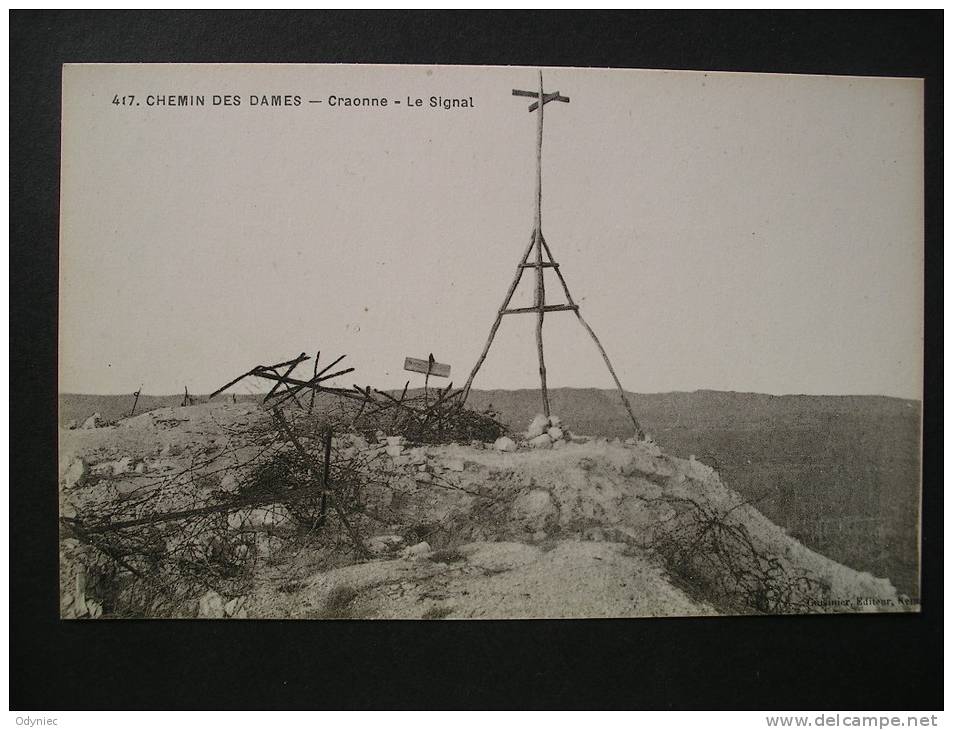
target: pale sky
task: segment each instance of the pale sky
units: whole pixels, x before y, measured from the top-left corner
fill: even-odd
[[[86,65],[64,67],[60,322],[61,392],[130,393],[208,392],[254,366],[321,349],[323,360],[345,353],[357,371],[342,382],[394,387],[423,380],[402,370],[405,355],[451,363],[453,382],[461,387],[479,354],[533,227],[536,119],[510,90],[537,86],[536,69],[499,67]],[[789,393],[921,396],[923,252],[922,81],[908,79],[544,68],[545,88],[572,98],[545,106],[542,230],[586,319],[599,335],[626,389],[640,393],[704,389]],[[595,347],[570,311],[547,314],[544,335],[549,386],[612,387],[612,381]],[[538,387],[533,316],[506,316],[474,388]],[[147,95],[205,94],[206,107],[148,107]],[[334,108],[329,96],[386,96],[387,108]],[[297,108],[250,106],[250,95],[300,94]],[[473,109],[430,109],[429,96],[473,98]],[[531,304],[533,271],[527,272],[513,306]],[[242,96],[240,107],[211,106],[213,94]],[[547,278],[547,300],[563,301],[556,278]],[[135,95],[133,105],[112,105],[116,96]],[[407,96],[423,98],[424,107],[407,108]]]

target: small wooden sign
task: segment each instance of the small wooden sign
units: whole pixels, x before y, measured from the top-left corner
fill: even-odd
[[[405,359],[404,370],[426,374],[433,376],[448,378],[450,375],[451,365],[439,363],[433,360],[432,354],[429,360],[407,357]]]

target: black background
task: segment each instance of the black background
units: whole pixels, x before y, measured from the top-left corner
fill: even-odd
[[[11,354],[10,609],[10,709],[337,709],[341,708],[932,709],[942,708],[942,213],[941,206],[942,12],[746,12],[483,13],[461,12],[272,12],[10,11],[10,338]],[[56,337],[60,75],[63,62],[363,62],[631,67],[906,76],[926,78],[926,395],[924,405],[924,519],[922,615],[487,622],[71,622],[58,620],[56,457]]]

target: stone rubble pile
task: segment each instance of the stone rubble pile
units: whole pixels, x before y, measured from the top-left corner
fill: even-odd
[[[561,449],[568,443],[585,441],[580,437],[573,436],[563,425],[560,417],[554,415],[547,417],[542,414],[537,414],[530,423],[526,431],[518,437],[519,441],[507,436],[498,438],[493,447],[502,452],[513,452],[522,447],[537,449]]]

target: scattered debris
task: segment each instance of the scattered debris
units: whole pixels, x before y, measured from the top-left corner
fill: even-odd
[[[550,424],[548,417],[542,414],[537,414],[530,423],[526,433],[526,438],[530,440],[537,438],[545,433]]]
[[[533,489],[521,495],[513,502],[513,513],[525,531],[533,533],[542,531],[544,533],[558,522],[559,512],[550,492],[543,489]]]
[[[544,433],[544,434],[538,436],[529,440],[529,444],[532,448],[541,449],[547,449],[552,448],[553,442],[549,435]]]
[[[431,547],[428,542],[423,541],[404,549],[403,554],[406,557],[421,557],[431,553]]]
[[[517,450],[517,445],[514,440],[506,436],[502,436],[494,442],[494,448],[499,451],[506,452],[512,452]]]
[[[198,610],[198,618],[225,618],[225,603],[221,595],[214,590],[210,590],[199,599]]]
[[[61,480],[65,489],[70,490],[82,486],[84,480],[87,475],[87,468],[85,462],[80,456],[72,460]]]
[[[93,429],[101,427],[104,425],[102,417],[99,413],[94,413],[86,419],[83,423],[81,427],[83,429]]]
[[[350,430],[370,435],[385,427],[388,433],[398,435],[402,440],[388,445],[396,457],[404,443],[418,444],[465,443],[474,440],[485,442],[493,441],[504,434],[505,428],[492,411],[478,412],[465,407],[462,390],[453,391],[453,382],[432,396],[428,388],[418,395],[408,395],[409,380],[399,396],[369,386],[345,388],[328,385],[327,381],[355,371],[351,367],[328,373],[346,357],[341,355],[319,371],[317,367],[321,351],[315,356],[314,374],[308,381],[293,376],[294,369],[311,358],[303,352],[298,357],[272,365],[260,365],[227,383],[210,395],[210,399],[247,377],[262,378],[276,383],[263,399],[266,404],[272,401],[275,407],[295,402],[300,408],[304,407],[298,397],[304,391],[311,391],[308,413],[313,411],[316,396],[324,393],[339,399],[340,420],[347,423]]]

